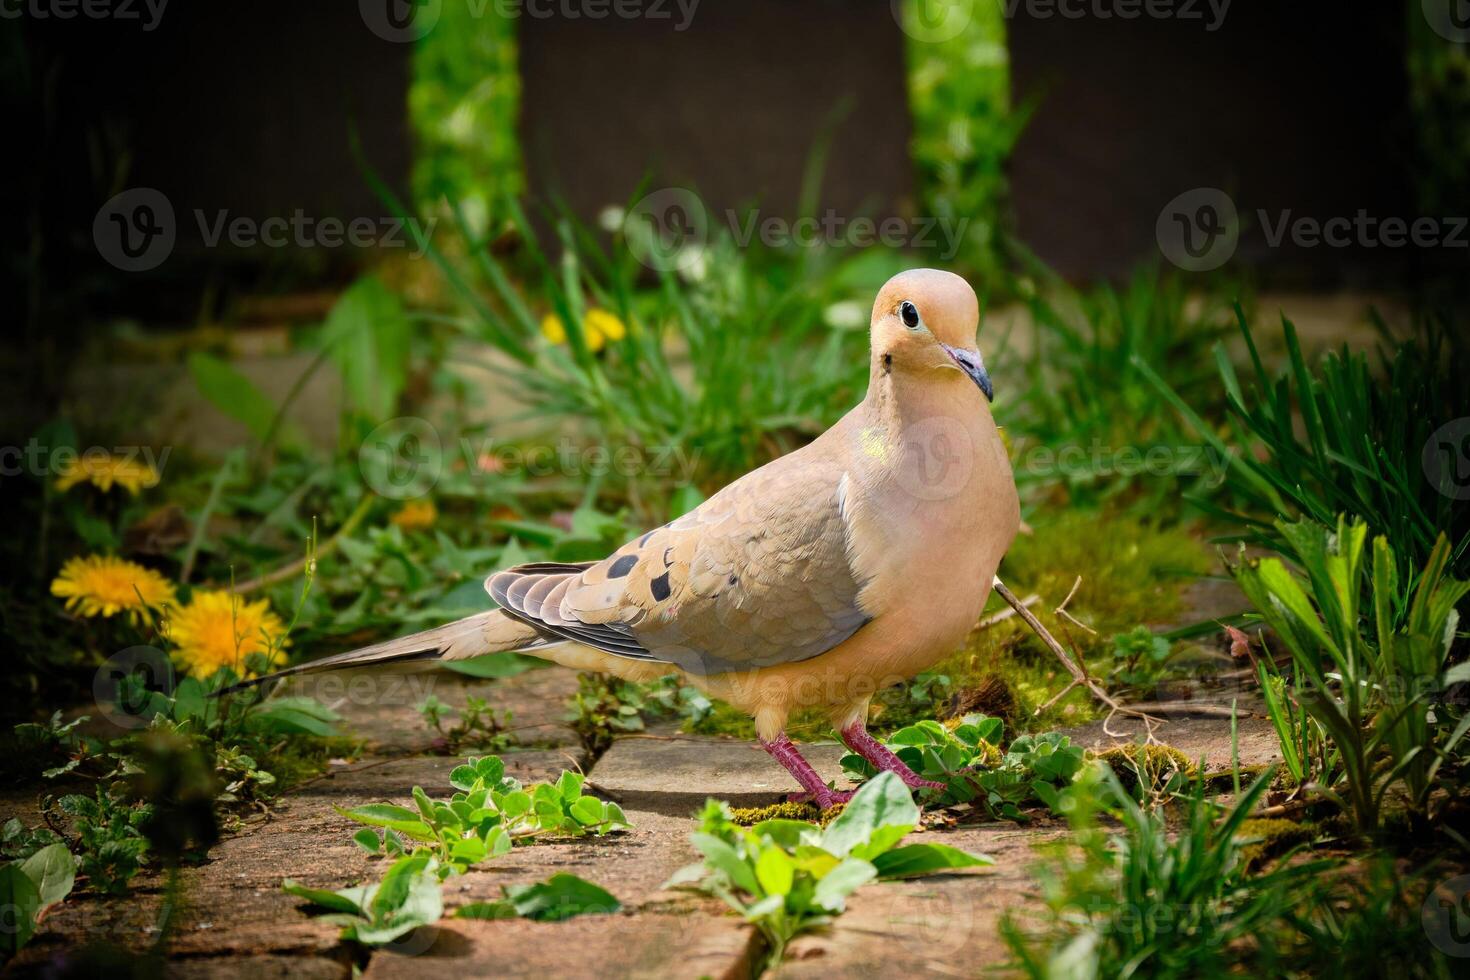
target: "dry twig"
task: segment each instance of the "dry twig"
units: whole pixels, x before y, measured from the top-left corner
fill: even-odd
[[[1146,731],[1146,743],[1157,743],[1153,729],[1162,720],[1140,710],[1122,705],[1086,673],[1067,653],[1050,633],[997,576],[993,582],[993,587],[1028,625],[1063,664],[1074,679],[1069,689],[1080,684],[1086,687],[1095,699],[1109,708],[1110,712],[1103,725],[1103,731],[1111,737],[1125,737],[1112,732],[1108,726],[1113,717],[1120,714],[1140,719],[1144,723]]]

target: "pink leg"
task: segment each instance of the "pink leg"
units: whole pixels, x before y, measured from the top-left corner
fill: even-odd
[[[789,771],[806,792],[801,794],[793,794],[788,798],[793,802],[811,801],[824,810],[836,804],[847,802],[853,794],[849,791],[837,791],[829,788],[811,765],[802,757],[794,743],[783,731],[773,741],[759,740],[760,746]]]
[[[857,721],[840,731],[842,739],[847,746],[882,771],[894,772],[909,788],[924,788],[942,790],[946,788],[945,784],[921,778],[891,751],[868,733],[862,721]]]

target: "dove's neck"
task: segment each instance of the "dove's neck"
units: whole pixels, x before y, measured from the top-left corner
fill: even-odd
[[[937,371],[924,375],[888,370],[880,363],[875,363],[867,394],[862,404],[865,424],[898,433],[915,423],[941,415],[958,420],[967,428],[993,426],[988,404],[972,381],[957,371]]]

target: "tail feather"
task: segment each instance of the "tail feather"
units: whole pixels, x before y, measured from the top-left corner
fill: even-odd
[[[533,650],[557,641],[553,638],[549,639],[534,628],[510,617],[497,609],[475,615],[432,629],[294,666],[277,672],[241,682],[217,692],[227,694],[293,675],[343,669],[400,664],[422,661],[457,661],[497,652]]]

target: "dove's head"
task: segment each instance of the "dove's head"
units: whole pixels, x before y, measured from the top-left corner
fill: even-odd
[[[870,334],[875,370],[887,373],[898,373],[921,382],[955,379],[961,374],[974,383],[988,400],[993,398],[993,388],[976,343],[979,314],[977,296],[964,278],[948,272],[931,269],[915,269],[895,275],[881,289],[873,307]]]

